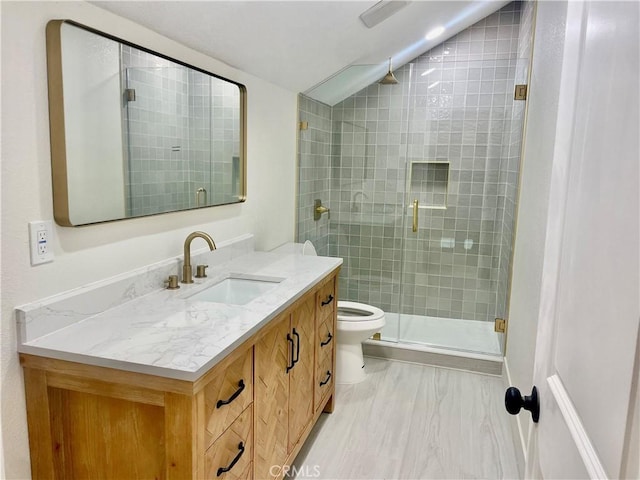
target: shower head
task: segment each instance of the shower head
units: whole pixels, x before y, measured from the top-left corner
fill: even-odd
[[[392,71],[391,57],[389,57],[389,69],[387,73],[379,82],[379,84],[386,85],[392,85],[397,84],[399,83]]]

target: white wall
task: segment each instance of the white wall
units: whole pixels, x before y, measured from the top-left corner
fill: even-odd
[[[84,2],[4,2],[0,3],[2,27],[2,63],[1,244],[0,284],[2,313],[0,329],[1,347],[1,421],[7,478],[29,478],[30,474],[22,375],[16,351],[16,334],[13,307],[181,253],[185,235],[196,229],[206,230],[217,240],[224,240],[249,232],[255,233],[257,249],[269,249],[294,238],[296,123],[296,95],[189,49],[137,25]],[[27,221],[53,218],[52,207],[45,45],[45,26],[48,20],[69,18],[245,84],[248,91],[248,197],[247,203],[188,212],[176,213],[77,228],[55,227],[55,263],[31,267],[29,263]]]
[[[69,208],[69,220],[76,225],[91,223],[98,219],[116,219],[126,217],[125,204],[122,128],[122,101],[120,71],[120,50],[116,42],[67,24],[61,24],[63,86],[66,154]]]
[[[510,307],[508,315],[509,323],[505,360],[505,364],[510,383],[529,395],[533,382],[533,372],[540,299],[544,250],[549,204],[549,191],[558,106],[566,14],[566,2],[544,2],[544,8],[538,3],[527,116],[525,130],[524,149],[514,251]],[[521,448],[526,452],[530,421],[530,415],[518,415],[516,419],[519,427]]]

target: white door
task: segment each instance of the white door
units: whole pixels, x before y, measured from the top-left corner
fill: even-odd
[[[568,2],[567,21],[556,139],[553,162],[551,192],[534,375],[541,401],[539,422],[532,432],[527,465],[527,475],[551,478],[619,478],[626,455],[625,444],[630,427],[630,396],[638,371],[633,362],[638,352],[638,330],[640,321],[639,148],[639,3],[635,2]]]

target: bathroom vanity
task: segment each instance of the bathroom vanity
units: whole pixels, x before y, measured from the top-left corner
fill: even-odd
[[[334,380],[337,276],[342,259],[255,252],[230,255],[207,251],[211,276],[173,291],[153,286],[148,277],[157,278],[176,267],[172,264],[110,280],[17,309],[20,333],[20,358],[24,372],[33,478],[70,478],[245,479],[282,478],[286,471],[283,467],[293,461],[321,413],[333,411],[335,396]],[[268,292],[255,294],[252,300],[230,298],[231,304],[202,300],[212,288],[231,278],[273,282]],[[129,301],[115,302],[113,294]]]

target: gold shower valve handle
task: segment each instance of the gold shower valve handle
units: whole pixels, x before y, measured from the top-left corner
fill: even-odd
[[[328,215],[328,219],[330,219],[330,209],[322,205],[322,201],[320,199],[316,199],[314,202],[314,221],[316,221],[320,220],[322,214],[327,213]]]
[[[412,230],[413,232],[417,232],[418,228],[418,212],[419,204],[418,199],[414,199],[413,204],[413,225]]]

